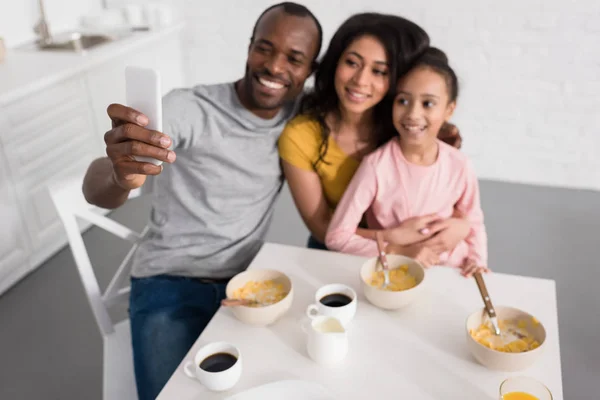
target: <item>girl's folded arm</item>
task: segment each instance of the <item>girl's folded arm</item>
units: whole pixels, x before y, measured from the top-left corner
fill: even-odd
[[[332,217],[326,236],[326,246],[331,250],[363,256],[375,256],[377,253],[376,241],[359,236],[356,232],[364,213],[372,204],[375,198],[377,191],[377,183],[374,164],[373,166],[368,158],[362,162],[346,190]]]
[[[477,177],[472,167],[470,162],[467,162],[463,172],[465,175],[465,187],[462,195],[456,205],[457,210],[461,212],[471,225],[471,231],[465,240],[469,247],[469,253],[468,258],[476,262],[480,266],[487,266],[488,251],[487,246],[487,235],[484,223],[484,216],[481,206],[479,185]]]

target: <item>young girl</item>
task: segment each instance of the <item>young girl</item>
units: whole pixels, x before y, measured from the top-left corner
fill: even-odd
[[[326,244],[329,249],[365,256],[377,256],[377,246],[375,240],[362,237],[355,233],[364,213],[370,228],[383,229],[395,226],[412,217],[434,213],[443,218],[449,218],[457,210],[471,223],[471,229],[465,240],[460,242],[454,249],[440,255],[438,263],[461,268],[464,275],[468,276],[478,270],[487,270],[487,238],[484,225],[477,178],[467,157],[461,152],[436,138],[442,125],[449,120],[455,109],[459,83],[443,52],[431,47],[415,63],[411,71],[399,80],[393,108],[393,124],[399,136],[364,158],[333,215],[326,237]],[[395,245],[390,245],[387,250],[391,253],[396,252]]]
[[[314,89],[304,98],[300,115],[288,123],[279,140],[279,150],[285,175],[295,203],[311,235],[307,246],[324,250],[325,234],[334,211],[346,188],[360,164],[362,157],[394,137],[394,130],[389,116],[398,77],[408,72],[410,65],[429,45],[429,38],[424,30],[412,22],[398,16],[374,13],[362,13],[349,17],[335,33],[316,73]],[[402,242],[427,239],[438,229],[448,242],[458,243],[468,233],[468,224],[459,218],[451,218],[443,221],[425,234],[414,234],[421,227],[435,218],[424,216],[402,226],[390,227],[389,238],[401,238]],[[441,130],[440,135],[450,143],[460,147],[460,135],[448,127]],[[359,234],[370,234],[365,230],[360,229]]]

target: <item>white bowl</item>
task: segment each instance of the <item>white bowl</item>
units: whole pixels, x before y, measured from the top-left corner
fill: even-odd
[[[546,332],[542,323],[533,324],[533,316],[521,310],[511,307],[497,306],[495,308],[498,320],[523,320],[527,321],[527,330],[541,345],[537,348],[526,352],[518,353],[507,353],[491,349],[479,343],[471,336],[470,331],[478,328],[483,322],[487,320],[487,315],[484,309],[479,310],[470,315],[467,319],[466,324],[467,346],[477,361],[489,369],[509,372],[522,370],[534,364],[544,350],[546,338]]]
[[[392,310],[399,309],[411,303],[421,295],[424,286],[423,283],[425,276],[425,270],[421,264],[411,258],[399,255],[387,255],[388,262],[391,269],[396,269],[403,265],[408,265],[408,272],[415,277],[417,285],[413,288],[401,291],[386,291],[368,284],[377,265],[377,258],[372,258],[366,261],[361,268],[360,273],[362,290],[369,302],[378,307],[383,309]]]
[[[226,294],[227,298],[233,298],[234,291],[242,287],[249,281],[260,281],[273,280],[277,283],[281,283],[288,294],[279,302],[262,307],[236,306],[230,307],[234,315],[241,321],[250,325],[259,326],[266,326],[275,322],[285,314],[289,309],[293,300],[293,290],[292,283],[288,276],[279,271],[262,269],[250,269],[234,276],[229,282],[226,287]]]

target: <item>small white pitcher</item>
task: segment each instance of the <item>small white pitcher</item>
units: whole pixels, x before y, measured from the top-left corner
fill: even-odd
[[[309,355],[315,362],[324,366],[330,366],[338,364],[344,359],[348,351],[348,340],[346,330],[337,318],[326,316],[316,316],[310,322],[303,325],[303,329],[307,335],[307,351]]]

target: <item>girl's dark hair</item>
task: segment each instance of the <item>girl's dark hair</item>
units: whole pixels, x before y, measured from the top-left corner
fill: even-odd
[[[433,47],[428,47],[413,63],[411,69],[418,68],[429,68],[441,75],[445,80],[450,102],[456,101],[459,93],[459,86],[457,77],[454,71],[450,66],[446,54],[440,49]],[[445,122],[442,126],[438,135],[438,139],[454,147],[460,148],[462,142],[462,138],[458,129],[455,125]]]
[[[428,47],[421,56],[416,59],[412,65],[412,69],[420,67],[424,67],[429,68],[443,76],[446,83],[450,102],[456,101],[459,91],[459,86],[457,77],[454,71],[450,66],[446,54],[440,49],[433,47]]]
[[[401,17],[377,13],[362,13],[351,16],[343,23],[334,35],[315,75],[314,89],[303,98],[300,108],[300,113],[315,119],[320,123],[322,130],[322,140],[319,150],[319,157],[313,165],[315,167],[323,161],[328,148],[328,142],[330,130],[324,119],[330,112],[339,116],[339,99],[335,89],[335,75],[338,63],[343,53],[352,42],[362,36],[369,35],[376,37],[381,43],[385,49],[389,65],[389,89],[383,100],[374,107],[374,126],[377,146],[386,142],[395,135],[391,117],[397,79],[408,71],[417,57],[429,47],[430,40],[426,32],[416,24]]]

